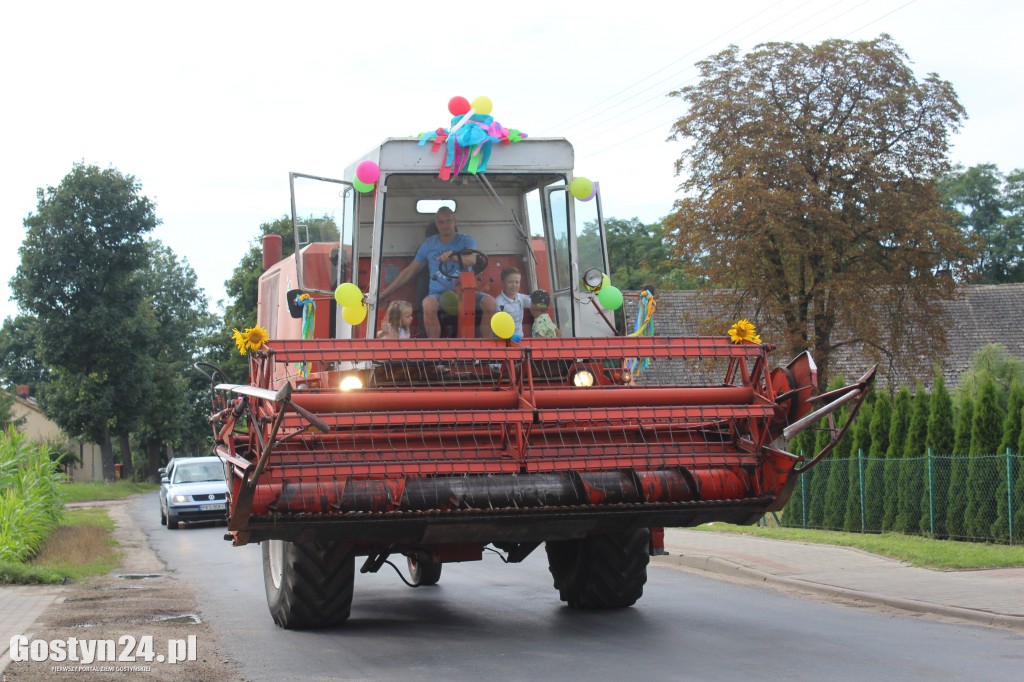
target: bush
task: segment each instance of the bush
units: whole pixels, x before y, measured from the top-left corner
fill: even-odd
[[[38,550],[49,533],[57,524],[64,510],[58,487],[63,478],[57,471],[46,446],[28,440],[24,435],[11,427],[0,433],[0,561],[20,562],[30,557]]]

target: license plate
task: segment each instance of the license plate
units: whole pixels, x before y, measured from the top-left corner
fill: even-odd
[[[227,506],[223,503],[218,504],[209,504],[200,506],[200,511],[206,511],[225,510]]]

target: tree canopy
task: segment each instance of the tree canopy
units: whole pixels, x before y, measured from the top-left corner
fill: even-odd
[[[610,271],[608,275],[615,286],[624,290],[637,290],[648,284],[660,289],[696,289],[699,282],[689,275],[686,261],[674,258],[666,238],[664,226],[660,224],[644,224],[636,217],[629,219],[609,218],[605,220],[605,233],[609,254]],[[579,260],[582,264],[600,262],[600,241],[596,222],[588,222],[578,238]]]
[[[743,57],[735,45],[699,63],[700,81],[670,94],[684,99],[688,111],[673,125],[673,136],[689,144],[676,165],[684,195],[665,222],[676,253],[693,258],[693,274],[732,292],[729,304],[738,311],[753,308],[768,337],[791,355],[810,347],[826,381],[831,354],[843,345],[858,344],[893,364],[908,363],[914,370],[922,362],[920,338],[929,338],[926,348],[939,356],[945,344],[940,302],[954,295],[954,280],[942,271],[962,272],[973,253],[941,199],[933,178],[946,170],[950,134],[959,128],[964,112],[951,85],[932,73],[918,81],[907,64],[907,56],[888,35],[867,42],[829,40],[814,46],[790,43],[764,43]]]

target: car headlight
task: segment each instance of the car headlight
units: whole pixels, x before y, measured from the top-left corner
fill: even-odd
[[[172,502],[177,503],[182,503],[189,502],[189,496],[179,494],[172,496]]]

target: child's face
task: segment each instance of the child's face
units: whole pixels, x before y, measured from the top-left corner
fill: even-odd
[[[531,314],[535,318],[539,316],[548,312],[548,307],[535,304],[531,304],[530,309]]]
[[[413,311],[411,307],[407,307],[402,309],[401,320],[401,326],[406,329],[411,327],[413,320]]]
[[[509,274],[503,281],[503,293],[509,298],[514,298],[517,293],[519,292],[521,283],[521,274]]]

